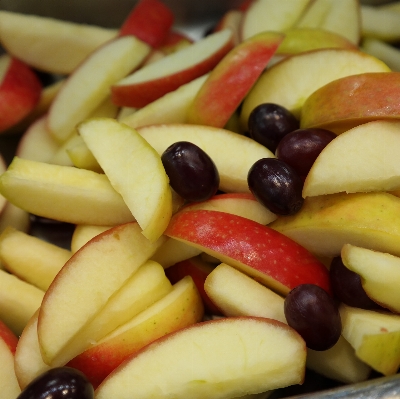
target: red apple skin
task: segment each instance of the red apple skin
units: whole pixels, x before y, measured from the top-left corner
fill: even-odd
[[[17,337],[4,322],[0,320],[0,339],[4,339],[3,340],[13,354],[15,353],[18,342],[18,338]]]
[[[253,2],[255,0],[245,0],[239,5],[238,9],[243,12],[245,12],[250,6]]]
[[[213,70],[208,78],[201,88],[194,100],[188,112],[187,121],[188,123],[212,126],[222,128],[224,127],[229,119],[238,107],[266,67],[268,63],[285,37],[282,33],[276,32],[264,32],[240,44],[230,51]]]
[[[37,75],[23,62],[15,58],[11,58],[10,62],[0,85],[0,132],[4,131],[18,123],[32,111],[38,103],[40,99],[42,87]]]
[[[230,40],[216,52],[206,59],[190,67],[168,75],[151,80],[129,85],[115,85],[111,87],[112,96],[112,100],[116,105],[137,108],[141,108],[170,92],[175,90],[181,86],[211,71],[219,62],[233,47],[233,41]]]
[[[168,267],[165,271],[166,275],[173,285],[187,275],[191,276],[197,288],[202,299],[207,313],[214,315],[222,315],[221,311],[218,308],[211,300],[206,293],[204,289],[204,283],[207,277],[212,271],[215,268],[210,264],[196,257],[197,258],[192,258],[179,262],[172,266]]]
[[[173,216],[165,232],[168,236],[194,246],[249,275],[256,280],[283,295],[287,295],[289,291],[301,284],[316,284],[332,295],[328,269],[313,255],[303,247],[284,235],[268,227],[242,217],[222,212],[205,210],[195,210],[179,212]]]
[[[122,25],[119,32],[119,36],[133,35],[154,48],[161,46],[165,41],[174,22],[174,16],[172,12],[165,4],[158,0],[140,0],[128,16]]]
[[[171,30],[166,38],[166,39],[159,49],[160,50],[165,54],[169,54],[176,51],[185,46],[187,46],[193,43],[193,39],[192,39],[180,32],[173,30]]]

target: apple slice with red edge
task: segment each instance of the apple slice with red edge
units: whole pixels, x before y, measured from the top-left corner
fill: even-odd
[[[207,73],[215,67],[218,63],[233,47],[232,36],[232,32],[227,29],[208,36],[181,50],[168,55],[153,63],[147,65],[115,83],[112,87],[112,98],[115,104],[122,106],[141,108],[169,92],[175,90],[182,85],[191,81]]]
[[[42,86],[38,77],[26,64],[14,57],[5,54],[0,57],[0,133],[15,125],[26,117],[30,112],[34,110],[40,99]]]
[[[0,321],[0,338],[2,339],[9,349],[13,354],[15,353],[18,342],[18,338],[10,328],[1,320]]]
[[[0,388],[2,399],[14,399],[20,394],[21,390],[19,386],[14,367],[14,352],[15,348],[11,349],[8,343],[4,338],[2,334],[3,332],[1,325],[0,326],[0,357],[2,366],[0,376]]]
[[[233,48],[218,64],[211,72],[206,81],[202,86],[193,101],[188,111],[187,118],[187,123],[213,126],[223,128],[261,74],[274,54],[284,38],[284,34],[277,32],[264,32],[250,38]]]
[[[226,318],[198,323],[158,339],[138,352],[111,374],[98,388],[95,393],[97,399],[104,399],[112,397],[128,398],[129,397],[153,399],[160,397],[160,391],[167,397],[182,398],[215,398],[222,399],[242,396],[246,394],[263,392],[273,389],[303,382],[305,369],[306,351],[304,342],[296,332],[285,324],[270,319],[250,317]]]
[[[242,271],[273,290],[284,295],[297,286],[306,283],[318,285],[329,293],[331,292],[328,270],[320,261],[304,248],[285,236],[267,227],[246,218],[222,212],[205,210],[193,210],[195,211],[179,212],[174,215],[165,233],[168,236],[194,246],[215,257],[221,261]]]
[[[123,23],[119,31],[119,36],[132,35],[151,46],[156,48],[162,45],[165,41],[174,22],[174,16],[171,10],[162,2],[158,0],[140,0],[135,6]]]

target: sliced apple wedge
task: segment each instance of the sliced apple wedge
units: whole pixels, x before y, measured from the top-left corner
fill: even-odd
[[[243,11],[238,9],[231,9],[226,11],[219,21],[213,31],[218,31],[226,29],[230,29],[233,33],[233,42],[236,47],[241,41],[241,26],[243,15]]]
[[[56,275],[72,255],[71,251],[59,247],[53,244],[15,229],[9,226],[0,234],[0,257],[3,267],[11,273],[44,291],[46,291]]]
[[[400,189],[400,161],[397,150],[400,146],[400,122],[390,121],[375,121],[358,126],[342,134],[334,139],[322,150],[310,170],[304,183],[303,192],[303,197],[314,196],[343,192],[352,193],[357,192],[388,191]]]
[[[368,296],[376,302],[392,311],[396,313],[400,313],[400,294],[398,289],[400,278],[400,258],[396,256],[347,244],[343,246],[341,253],[342,260],[347,268],[360,275],[362,285]]]
[[[4,47],[11,54],[37,69],[57,74],[70,74],[94,49],[117,36],[117,30],[109,29],[88,25],[58,20],[46,17],[11,12],[2,10],[0,14],[0,39]]]
[[[176,398],[197,398],[212,397],[218,399],[235,397],[251,393],[257,393],[284,386],[301,383],[304,377],[306,352],[304,342],[295,331],[283,324],[269,319],[249,318],[230,318],[199,323],[155,341],[137,354],[110,375],[96,391],[96,397],[100,399],[118,396],[122,398],[158,398],[161,393]],[[170,362],[171,353],[174,357],[174,362]],[[159,372],[154,373],[155,366]]]
[[[360,6],[358,0],[349,0],[339,2],[335,0],[315,0],[306,11],[297,23],[297,27],[321,28],[338,34],[351,41],[354,45],[358,45],[361,35],[361,23]]]
[[[396,373],[400,365],[400,316],[392,313],[379,312],[350,307],[342,304],[340,307],[340,312],[343,328],[343,336],[354,348],[358,357],[377,371],[385,375],[391,375]]]
[[[296,215],[280,217],[269,226],[291,238],[318,256],[331,258],[339,255],[344,244],[349,243],[354,245],[400,256],[399,240],[400,240],[399,220],[400,210],[400,198],[390,194],[381,192],[374,193],[359,193],[347,194],[343,193],[306,198],[302,208]]]
[[[400,85],[400,72],[387,72],[385,73],[364,73],[350,76],[335,80],[325,85],[310,95],[304,103],[301,113],[301,128],[308,128],[314,127],[327,129],[339,134],[362,124],[376,120],[400,120],[400,111],[398,95],[396,88]]]
[[[26,64],[16,58],[4,54],[0,56],[0,133],[12,127],[21,121],[33,111],[40,99],[42,87],[38,77]]]
[[[250,4],[245,12],[242,20],[241,33],[241,41],[246,40],[259,33],[266,31],[284,32],[294,26],[305,11],[311,2],[310,0],[289,0],[277,3],[273,0],[253,0]]]
[[[14,399],[21,393],[21,389],[18,383],[14,367],[14,353],[10,349],[7,344],[4,340],[0,334],[0,357],[2,364],[2,371],[0,374],[0,386],[1,394],[3,399]]]
[[[232,32],[228,29],[212,34],[207,37],[200,40],[191,45],[160,59],[159,61],[149,64],[117,82],[112,87],[112,96],[114,103],[120,106],[124,106],[141,108],[171,91],[175,90],[180,86],[191,81],[196,78],[208,73],[231,49],[233,45],[232,38]]]
[[[299,284],[306,283],[316,284],[330,293],[329,274],[327,268],[309,252],[293,241],[266,226],[245,218],[223,212],[204,210],[192,210],[194,211],[179,212],[174,215],[165,233],[168,236],[200,249],[223,262],[240,270],[277,292],[284,295]],[[286,248],[282,252],[282,247]]]
[[[161,239],[154,243],[150,243],[141,233],[141,229],[137,223],[133,222],[113,228],[96,237],[74,254],[58,274],[47,291],[40,309],[38,324],[38,335],[43,357],[46,363],[50,364],[56,361],[58,356],[68,344],[103,308],[115,292],[120,289],[127,279],[151,256],[164,240]]]
[[[187,113],[187,123],[212,126],[223,128],[234,113],[251,88],[264,70],[280,44],[284,38],[284,34],[277,32],[263,32],[243,42],[232,49],[217,65],[210,74],[195,97]]]
[[[168,177],[162,164],[160,156],[156,152],[135,130],[112,119],[100,118],[89,120],[79,125],[78,129],[80,134],[99,163],[113,186],[121,195],[143,230],[144,236],[153,241],[157,240],[162,234],[168,224],[172,214],[172,196]]]
[[[376,58],[357,50],[332,48],[311,51],[298,54],[286,58],[263,73],[244,101],[241,116],[241,123],[247,130],[247,121],[252,110],[261,103],[275,103],[285,107],[297,117],[299,117],[304,102],[313,92],[331,81],[347,76],[368,72],[389,72],[390,70],[383,62]],[[294,79],[287,79],[291,75]]]
[[[15,157],[5,173],[0,176],[0,193],[6,197],[10,202],[24,210],[39,216],[75,224],[114,225],[135,220],[122,198],[113,188],[105,175],[82,169],[72,167],[62,166],[27,160]]]
[[[0,215],[0,232],[2,232],[8,227],[12,227],[20,231],[24,232],[28,232],[31,225],[31,221],[29,213],[18,207],[7,201]]]
[[[89,56],[74,72],[64,84],[51,105],[48,115],[48,129],[58,142],[64,142],[73,131],[74,127],[90,115],[109,95],[110,86],[124,77],[139,65],[150,52],[150,46],[133,36],[122,36],[104,44]]]
[[[371,55],[380,59],[393,71],[400,72],[400,50],[394,46],[380,39],[370,38],[363,38],[360,48],[363,51]]]
[[[110,226],[85,225],[84,225],[77,225],[74,230],[71,240],[71,250],[74,254],[76,252],[94,237],[104,232],[110,228]]]
[[[157,125],[139,128],[138,131],[147,142],[161,155],[171,144],[180,141],[188,141],[194,143],[202,149],[211,157],[217,168],[220,176],[220,190],[228,192],[249,192],[247,180],[247,175],[250,168],[257,160],[263,158],[274,157],[273,153],[265,147],[251,139],[239,134],[222,129],[199,125],[170,124],[168,125]],[[220,150],[224,147],[224,151]]]
[[[5,271],[0,269],[0,286],[3,288],[0,291],[0,319],[18,336],[19,336],[27,323],[40,306],[45,292],[28,283],[21,280]]]
[[[68,365],[79,369],[86,374],[92,383],[96,387],[115,369],[122,363],[145,346],[163,336],[201,321],[204,311],[202,302],[193,280],[188,276],[176,283],[170,292],[161,298],[152,305],[125,323],[71,361]]]
[[[190,106],[195,97],[208,76],[209,75],[204,75],[188,83],[181,86],[177,89],[168,93],[156,100],[141,108],[129,115],[120,119],[121,122],[126,124],[131,127],[136,128],[143,126],[156,124],[185,123],[187,118],[187,113]]]

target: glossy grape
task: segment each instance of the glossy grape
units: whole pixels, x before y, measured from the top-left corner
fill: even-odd
[[[345,304],[355,307],[365,309],[375,309],[379,308],[379,305],[369,298],[362,286],[360,276],[356,273],[350,270],[344,265],[340,256],[333,258],[330,267],[330,277],[332,289],[336,297]]]
[[[287,134],[299,128],[299,122],[287,109],[279,105],[270,103],[264,103],[254,108],[249,117],[248,123],[249,135],[256,141],[262,144],[274,153],[280,140]]]
[[[285,298],[284,307],[285,316],[289,325],[299,333],[305,341],[308,348],[319,351],[327,350],[333,346],[338,340],[341,334],[342,326],[339,310],[335,301],[327,292],[318,286],[311,284],[302,284],[293,289]]]
[[[314,162],[320,153],[326,146],[330,142],[337,136],[331,131],[323,129],[298,129],[286,135],[278,144],[275,155],[295,169],[302,179],[305,179]]]
[[[77,370],[69,367],[59,367],[48,370],[32,381],[22,392],[17,399],[94,399],[94,390],[92,385],[88,381],[84,374]]]
[[[257,199],[262,204],[274,213],[281,215],[290,215],[296,213],[301,207],[304,201],[302,197],[302,192],[303,182],[293,169],[288,165],[282,161],[275,158],[264,158],[257,161],[250,169],[248,175],[248,185],[250,190]]]
[[[161,159],[167,174],[169,177],[171,187],[182,197],[188,201],[202,201],[210,198],[217,192],[219,184],[219,173],[212,159],[200,148],[194,144],[189,142],[177,142],[168,147],[162,155]]]

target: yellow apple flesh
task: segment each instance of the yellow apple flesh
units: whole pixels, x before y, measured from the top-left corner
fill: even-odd
[[[343,245],[347,243],[400,256],[400,249],[399,245],[400,239],[400,198],[390,194],[377,192],[378,193],[361,193],[347,194],[343,193],[306,198],[302,208],[297,214],[292,216],[280,217],[269,226],[284,234],[300,244],[316,255],[329,258],[340,255]]]
[[[21,393],[21,389],[18,383],[14,367],[14,355],[4,340],[0,337],[0,356],[2,367],[1,365],[0,382],[0,390],[2,399],[14,399]]]

